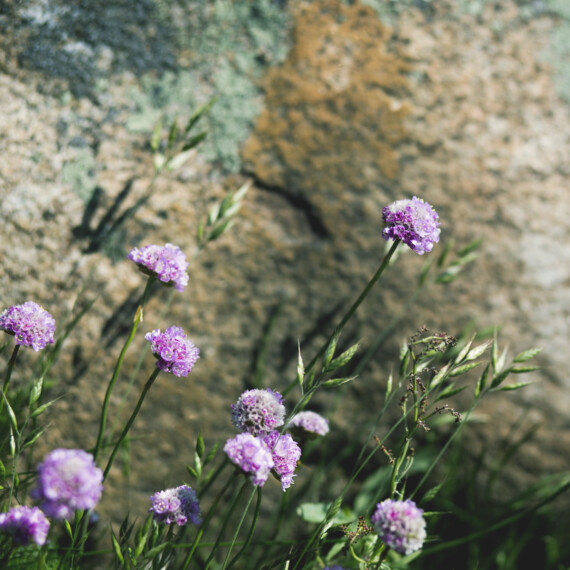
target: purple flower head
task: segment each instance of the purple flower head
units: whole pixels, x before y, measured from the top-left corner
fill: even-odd
[[[383,209],[383,219],[385,226],[382,233],[382,237],[387,240],[392,239],[400,239],[405,243],[415,252],[421,255],[432,250],[433,244],[438,242],[440,233],[438,215],[434,210],[431,205],[421,199],[414,196],[411,200],[407,199],[396,201]]]
[[[99,500],[103,489],[103,473],[95,464],[92,455],[82,450],[70,449],[55,449],[46,456],[38,468],[38,487],[32,491],[32,497],[42,501],[41,508],[46,515],[59,519],[70,519],[75,510],[93,508]]]
[[[245,472],[250,474],[250,478],[253,484],[257,486],[263,486],[267,479],[274,464],[271,452],[265,443],[259,438],[255,437],[249,433],[240,433],[235,438],[227,440],[224,450],[230,460]]]
[[[50,524],[44,513],[38,507],[18,506],[10,509],[8,512],[0,514],[0,531],[10,535],[14,541],[23,545],[27,545],[33,542],[40,546],[45,544],[50,526]]]
[[[171,373],[179,377],[185,377],[190,373],[195,363],[199,357],[199,349],[188,338],[181,327],[173,326],[166,329],[163,333],[158,329],[153,330],[145,335],[145,339],[151,343],[151,348],[152,352],[157,359],[156,365],[160,370]]]
[[[414,501],[410,500],[402,501],[389,499],[377,504],[377,508],[371,519],[382,541],[389,547],[401,554],[407,555],[421,549],[426,536],[425,523],[423,516],[423,510],[417,507]]]
[[[276,428],[283,425],[285,416],[285,408],[281,394],[269,389],[254,389],[243,392],[237,402],[231,406],[232,410],[232,420],[235,426],[242,432],[248,432],[257,436],[264,436]]]
[[[176,524],[179,526],[184,526],[189,522],[196,525],[201,524],[200,507],[195,491],[189,486],[183,485],[178,487],[157,492],[150,499],[152,505],[149,511],[153,513],[154,520],[168,524]]]
[[[294,416],[288,425],[288,428],[297,431],[302,432],[305,437],[314,437],[326,435],[329,431],[329,421],[314,411],[302,411]]]
[[[28,301],[21,305],[13,306],[7,309],[0,314],[0,329],[9,334],[14,335],[16,344],[31,347],[37,352],[41,349],[45,348],[46,344],[54,342],[55,322],[54,318],[45,310],[33,301]]]
[[[301,450],[299,446],[288,433],[281,435],[275,430],[263,438],[264,441],[271,451],[274,464],[274,470],[281,480],[282,490],[285,491],[293,482],[294,472],[301,455]]]
[[[127,257],[138,265],[140,270],[145,274],[156,276],[159,280],[167,285],[172,285],[179,291],[183,291],[188,283],[189,277],[187,270],[189,264],[186,260],[186,255],[176,246],[168,243],[164,246],[152,245],[145,246],[141,248],[133,248],[130,252]]]

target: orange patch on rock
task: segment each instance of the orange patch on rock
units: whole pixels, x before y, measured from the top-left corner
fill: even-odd
[[[304,194],[323,214],[330,213],[331,202],[347,200],[346,187],[359,194],[367,193],[383,180],[396,177],[399,167],[394,147],[407,136],[403,122],[410,109],[401,101],[406,94],[408,82],[406,74],[410,66],[401,50],[391,38],[391,30],[381,23],[372,9],[358,4],[348,6],[337,0],[322,0],[299,3],[294,9],[294,28],[292,46],[286,62],[269,72],[265,80],[266,108],[259,117],[253,134],[244,145],[242,155],[246,168],[265,184],[281,187],[293,195]]]

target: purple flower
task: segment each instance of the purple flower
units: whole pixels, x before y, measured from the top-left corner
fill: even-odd
[[[54,450],[48,454],[38,468],[38,487],[32,491],[32,497],[42,501],[41,508],[47,515],[59,519],[70,519],[75,510],[93,508],[99,500],[103,489],[103,473],[95,464],[92,455],[82,450],[60,448]]]
[[[0,531],[11,535],[14,541],[24,545],[27,545],[33,542],[40,546],[45,544],[50,526],[50,524],[44,513],[38,507],[18,506],[12,508],[6,513],[0,513]]]
[[[179,377],[185,377],[190,373],[199,356],[200,351],[188,338],[181,327],[173,326],[166,329],[163,334],[158,328],[145,335],[145,339],[151,343],[151,348],[152,352],[157,359],[156,365],[159,369],[173,374]]]
[[[288,425],[288,429],[297,428],[297,431],[301,431],[307,437],[325,436],[329,431],[329,421],[317,413],[312,411],[302,411],[294,416]]]
[[[16,344],[31,347],[37,352],[41,349],[45,348],[46,344],[54,342],[55,322],[54,318],[45,310],[33,301],[28,301],[21,305],[13,306],[5,310],[0,316],[0,328],[9,334],[14,335]]]
[[[282,403],[283,399],[280,393],[270,390],[253,389],[244,391],[236,403],[231,406],[232,410],[232,420],[235,426],[242,432],[248,432],[254,435],[264,436],[276,428],[283,425],[285,416],[285,407]]]
[[[183,485],[178,487],[157,492],[150,499],[152,506],[148,511],[153,513],[154,520],[168,524],[176,524],[179,526],[184,526],[189,522],[196,525],[201,524],[200,507],[195,491],[189,486]]]
[[[176,246],[168,243],[164,246],[152,245],[145,246],[140,249],[135,247],[130,252],[127,257],[138,265],[140,270],[145,274],[155,276],[162,282],[168,285],[173,285],[179,291],[183,291],[188,283],[189,277],[187,272],[188,264],[185,254]]]
[[[402,501],[389,499],[377,504],[377,508],[371,519],[381,539],[387,546],[400,553],[406,555],[421,549],[426,536],[425,523],[423,516],[423,510],[417,507],[414,501],[410,500]]]
[[[397,201],[383,209],[383,219],[385,226],[382,233],[382,237],[387,240],[392,239],[400,239],[409,246],[412,250],[421,255],[432,250],[433,244],[438,242],[440,233],[438,215],[434,210],[431,205],[419,198],[415,197]]]
[[[301,449],[289,433],[280,435],[278,431],[273,431],[262,439],[271,451],[274,464],[274,470],[281,480],[282,490],[285,491],[293,482],[294,472],[301,455]]]
[[[255,437],[249,433],[240,433],[235,438],[227,440],[224,450],[230,460],[245,472],[250,474],[250,478],[253,484],[257,486],[263,486],[267,479],[274,464],[271,452],[265,443],[259,438]]]

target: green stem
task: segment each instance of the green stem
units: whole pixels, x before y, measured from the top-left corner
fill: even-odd
[[[4,396],[6,396],[12,373],[17,357],[20,346],[19,344],[15,344],[14,348],[9,361],[8,364],[3,386],[3,392]],[[4,405],[4,397],[0,402],[0,414],[2,413]]]
[[[134,410],[133,411],[113,449],[106,466],[103,477],[106,478],[110,470],[117,452],[126,437],[136,418],[141,408],[143,402],[147,394],[161,369],[155,368],[145,385]]]
[[[207,527],[215,512],[217,506],[221,499],[228,489],[234,482],[236,478],[240,475],[240,471],[234,470],[233,474],[228,480],[226,484],[218,494],[213,503],[210,507],[207,515],[205,519],[202,523],[193,543],[187,555],[183,565],[182,570],[187,570],[188,567],[192,559],[194,553]],[[227,464],[225,461],[223,465]]]
[[[402,240],[396,239],[384,257],[379,267],[359,296],[336,327],[332,334],[319,351],[305,368],[305,373],[308,373],[315,365],[319,358],[323,355],[332,339],[341,332],[344,327],[370,292],[380,278],[387,267],[390,261],[401,241]],[[297,384],[296,378],[283,390],[282,394],[285,395]]]
[[[239,490],[235,497],[235,498],[226,514],[222,527],[219,533],[215,543],[205,564],[204,568],[207,570],[214,557],[215,553],[219,546],[226,529],[229,523],[231,516],[237,505],[245,489],[251,482],[247,479]]]
[[[151,276],[147,281],[140,305],[137,309],[131,328],[130,332],[118,358],[112,377],[107,387],[101,413],[99,430],[96,444],[93,452],[94,460],[96,461],[102,446],[107,422],[108,408],[111,394],[118,377],[127,351],[134,338],[139,324],[143,319],[143,311],[144,305],[149,295],[151,287],[156,278]]]
[[[234,535],[232,542],[228,550],[228,551],[221,570],[230,569],[248,547],[251,542],[255,529],[259,515],[262,496],[262,491],[261,487],[257,487],[252,492],[243,513],[242,517]],[[237,539],[238,534],[254,495],[257,490],[257,501],[254,514],[248,535],[241,549],[226,567],[226,563],[229,558],[232,549]]]

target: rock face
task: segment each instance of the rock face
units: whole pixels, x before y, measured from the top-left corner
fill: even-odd
[[[15,49],[3,53],[0,95],[3,102],[0,139],[5,160],[0,167],[2,307],[32,299],[44,305],[62,324],[70,315],[77,296],[96,303],[65,343],[61,358],[52,371],[54,395],[65,395],[49,418],[53,423],[42,440],[42,446],[93,447],[97,427],[95,420],[111,370],[143,286],[142,278],[123,255],[133,245],[173,242],[193,257],[197,224],[208,206],[249,177],[255,181],[234,227],[192,261],[190,287],[181,295],[158,289],[146,310],[142,330],[182,325],[201,350],[201,358],[187,381],[161,376],[151,392],[132,433],[130,475],[126,479],[118,468],[111,473],[102,508],[120,521],[128,506],[140,516],[147,511],[149,494],[185,479],[199,429],[210,443],[232,436],[229,407],[255,378],[276,389],[283,389],[294,376],[298,340],[309,359],[375,270],[385,245],[379,237],[382,207],[392,200],[417,195],[432,203],[442,217],[442,243],[452,238],[461,245],[483,236],[483,254],[457,283],[430,288],[348,391],[331,425],[345,438],[358,431],[383,400],[383,387],[402,339],[424,324],[453,333],[474,321],[479,328],[498,324],[513,354],[531,346],[544,346],[535,386],[486,402],[481,411],[489,419],[474,430],[478,444],[499,451],[514,420],[541,424],[537,433],[518,455],[502,485],[526,485],[540,474],[569,468],[565,361],[570,313],[567,163],[569,108],[554,93],[550,69],[539,59],[555,22],[547,16],[524,21],[514,3],[506,2],[495,12],[490,6],[476,17],[453,10],[452,3],[439,2],[429,17],[413,8],[403,12],[390,29],[365,5],[327,1],[291,3],[291,48],[284,62],[273,67],[263,80],[264,107],[242,149],[244,173],[224,177],[198,154],[178,173],[159,179],[150,200],[122,225],[105,248],[91,247],[95,238],[141,196],[152,179],[152,164],[142,136],[125,128],[133,107],[129,94],[140,82],[119,68],[97,100],[63,95],[43,72],[29,69]],[[343,343],[360,337],[368,346],[411,294],[425,258],[403,254],[347,329]],[[154,365],[150,355],[138,362],[145,341],[135,341],[113,401],[112,417],[131,405]],[[75,179],[69,165],[78,165],[85,195],[71,190]],[[314,403],[325,411],[333,403],[327,394]],[[33,364],[33,355],[24,354],[22,371]],[[4,43],[10,40],[9,28],[3,25]]]

